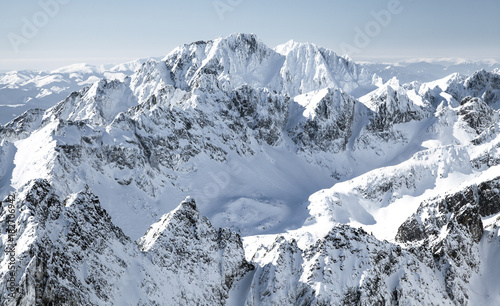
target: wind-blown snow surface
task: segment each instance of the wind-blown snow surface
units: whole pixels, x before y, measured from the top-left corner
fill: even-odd
[[[457,74],[428,83],[414,82],[402,85],[395,77],[385,83],[349,59],[314,45],[290,42],[271,50],[253,35],[237,34],[225,38],[179,46],[162,60],[146,60],[128,77],[99,79],[74,92],[48,110],[31,109],[0,128],[0,191],[2,196],[0,278],[3,284],[0,295],[10,305],[57,304],[227,304],[231,305],[420,304],[459,305],[469,303],[496,304],[500,290],[491,284],[496,280],[498,243],[497,216],[500,212],[500,139],[499,132],[500,73],[479,71],[466,78]],[[9,298],[10,257],[16,260],[14,299]],[[15,243],[15,252],[6,252]]]

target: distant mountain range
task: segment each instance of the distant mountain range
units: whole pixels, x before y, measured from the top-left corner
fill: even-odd
[[[401,83],[409,83],[414,81],[427,82],[443,78],[451,74],[456,73],[466,76],[470,75],[479,70],[493,71],[500,68],[500,63],[492,60],[474,61],[463,59],[416,59],[399,62],[394,64],[367,63],[361,64],[366,66],[371,72],[375,73],[382,78],[384,82],[394,77],[398,78]]]
[[[77,64],[50,71],[12,71],[4,73],[0,73],[0,124],[4,124],[31,108],[41,108],[46,109],[51,107],[69,95],[72,91],[77,91],[87,85],[92,84],[102,78],[116,79],[123,80],[126,76],[130,76],[146,59],[138,60],[114,66],[110,69],[84,64]]]

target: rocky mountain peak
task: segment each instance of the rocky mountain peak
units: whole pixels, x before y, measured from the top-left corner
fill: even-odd
[[[488,72],[484,70],[481,70],[476,72],[465,80],[464,85],[466,91],[472,96],[481,97],[487,104],[492,105],[496,109],[500,108],[500,75],[496,73],[492,72]]]
[[[281,56],[265,45],[253,34],[234,34],[225,38],[219,38],[213,41],[195,43],[179,47],[169,54],[164,60],[169,71],[175,87],[187,90],[198,88],[206,90],[216,90],[213,86],[225,90],[230,90],[246,84],[256,87],[266,87],[276,75],[283,60]]]

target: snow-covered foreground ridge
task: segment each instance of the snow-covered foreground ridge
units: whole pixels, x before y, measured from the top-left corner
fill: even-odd
[[[31,109],[0,128],[0,195],[3,200],[0,212],[0,301],[6,305],[194,305],[375,305],[495,305],[500,303],[500,289],[497,285],[500,268],[498,226],[500,222],[500,72],[479,71],[469,76],[454,74],[434,82],[401,84],[395,77],[385,82],[351,60],[314,45],[290,42],[271,50],[253,35],[239,34],[178,47],[163,59],[138,62],[136,71],[119,77],[101,78],[72,93],[49,110]]]

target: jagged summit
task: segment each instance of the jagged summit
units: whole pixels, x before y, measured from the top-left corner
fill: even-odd
[[[180,206],[184,208],[182,209],[188,209],[196,211],[197,210],[196,203],[195,199],[192,198],[188,196],[185,200],[181,202]]]
[[[198,42],[178,48],[168,55],[164,60],[173,78],[174,86],[184,89],[203,86],[211,80],[205,78],[214,78],[220,88],[235,88],[245,84],[257,87],[266,87],[279,71],[272,67],[278,68],[283,60],[279,55],[259,41],[255,35],[248,34],[235,34],[228,37],[206,42]]]
[[[194,199],[190,197],[187,197],[171,212],[161,217],[159,221],[151,226],[143,237],[139,238],[139,243],[142,249],[146,251],[155,248],[162,248],[162,245],[168,244],[167,240],[172,239],[171,232],[178,230],[181,231],[185,231],[197,236],[204,235],[199,231],[203,231],[202,226],[212,227],[211,226],[207,218],[201,216],[199,212],[196,208],[196,203]]]
[[[281,70],[281,75],[285,80],[284,84],[285,90],[294,95],[300,94],[327,87],[339,88],[351,94],[361,87],[370,87],[372,84],[372,74],[362,68],[346,57],[338,56],[335,52],[323,48],[311,43],[302,43],[290,41],[275,48],[276,51],[286,57],[285,62]]]
[[[298,49],[305,50],[309,49],[310,50],[318,51],[323,50],[327,50],[313,43],[305,42],[299,42],[292,39],[283,44],[279,45],[274,48],[275,51],[282,55],[286,56],[291,52]]]
[[[202,40],[182,45],[177,47],[168,54],[166,56],[163,60],[164,60],[186,48],[188,49],[194,46],[199,46],[214,45],[216,46],[220,44],[225,44],[232,45],[235,50],[236,46],[242,43],[247,43],[256,46],[257,44],[264,45],[260,39],[256,35],[252,33],[249,34],[245,33],[233,33],[226,37],[220,36],[215,39],[211,40],[204,41]]]

